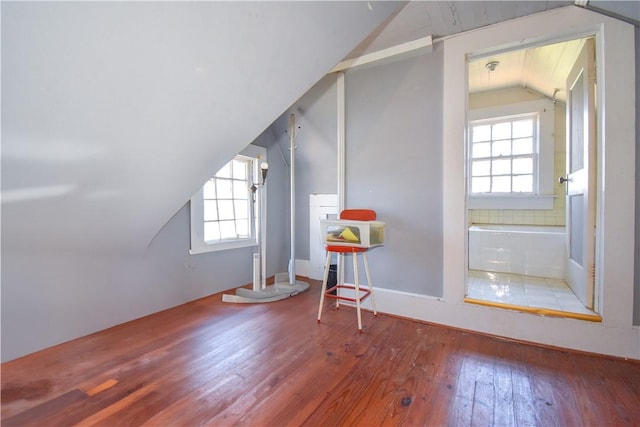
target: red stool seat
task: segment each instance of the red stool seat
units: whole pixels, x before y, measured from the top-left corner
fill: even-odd
[[[344,246],[337,246],[329,245],[325,247],[328,252],[339,253],[354,253],[365,252],[369,249],[367,248],[360,247]]]

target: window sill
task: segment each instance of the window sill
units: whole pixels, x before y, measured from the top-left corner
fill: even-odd
[[[499,196],[494,195],[490,196],[469,196],[467,203],[468,209],[525,209],[540,210],[553,209],[554,195],[505,195]]]
[[[189,254],[192,255],[227,250],[249,247],[257,246],[257,242],[252,239],[246,239],[244,240],[240,240],[221,243],[207,244],[203,242],[202,245],[196,246],[198,247],[193,247],[189,250]]]

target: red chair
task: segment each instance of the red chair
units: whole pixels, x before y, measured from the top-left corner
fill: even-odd
[[[325,297],[326,298],[336,299],[336,308],[339,308],[340,301],[347,301],[356,303],[358,327],[359,332],[362,332],[361,308],[361,301],[370,295],[374,315],[377,316],[367,255],[368,248],[364,247],[350,246],[326,245],[327,255],[317,321],[320,322]],[[328,289],[327,284],[330,265],[333,253],[337,253],[340,258],[338,265],[341,270],[344,268],[344,254],[352,254],[355,286],[342,284],[338,281],[343,277],[342,271],[337,272],[338,284]],[[371,221],[376,220],[376,214],[374,210],[360,209],[349,209],[341,211],[340,215],[340,220]],[[360,288],[357,258],[357,254],[361,254],[364,261],[365,270],[368,288]],[[355,291],[355,298],[340,295],[339,289],[350,289]],[[337,290],[336,294],[331,293]]]

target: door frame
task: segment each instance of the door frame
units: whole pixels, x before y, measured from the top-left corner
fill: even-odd
[[[467,224],[465,165],[465,146],[467,99],[466,55],[502,48],[506,49],[575,38],[595,36],[596,48],[598,110],[597,115],[597,158],[597,195],[596,280],[601,284],[598,291],[601,304],[602,324],[611,327],[630,328],[633,314],[634,235],[635,213],[632,201],[635,196],[635,124],[634,109],[628,107],[635,105],[635,92],[619,82],[635,83],[634,53],[634,29],[632,25],[572,6],[516,20],[445,40],[444,51],[443,156],[444,253],[443,257],[444,301],[464,305],[464,292],[466,280]],[[565,342],[585,339],[573,336],[573,328],[559,329],[552,335],[562,335]],[[495,333],[501,328],[495,326],[479,324],[476,318],[472,329]],[[529,332],[522,336],[540,336],[550,332],[529,327]],[[471,325],[467,322],[460,320],[453,323],[462,327]]]

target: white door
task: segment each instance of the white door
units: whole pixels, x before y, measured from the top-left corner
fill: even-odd
[[[561,177],[560,181],[566,184],[567,267],[567,282],[581,302],[588,308],[594,308],[595,245],[595,185],[596,149],[595,94],[595,58],[594,39],[586,39],[582,50],[567,79],[566,87],[567,93],[566,115],[567,119],[567,149],[566,153],[567,177]]]

